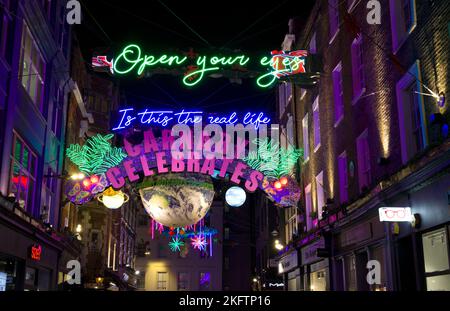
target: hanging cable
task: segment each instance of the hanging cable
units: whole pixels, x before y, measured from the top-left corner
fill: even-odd
[[[211,47],[211,44],[205,39],[197,32],[191,27],[182,19],[178,16],[165,4],[160,0],[157,1],[163,6],[173,15],[182,23],[192,32],[198,37],[205,43],[209,46]]]

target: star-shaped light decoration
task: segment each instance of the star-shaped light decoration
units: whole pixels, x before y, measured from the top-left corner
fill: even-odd
[[[195,250],[196,249],[203,251],[206,250],[206,245],[207,243],[205,237],[200,235],[201,236],[195,236],[192,238],[191,239],[191,244]]]
[[[185,244],[180,238],[176,237],[171,239],[173,240],[170,243],[169,241],[169,246],[172,252],[180,251],[181,247],[185,245]]]

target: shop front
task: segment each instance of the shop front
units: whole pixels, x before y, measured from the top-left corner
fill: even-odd
[[[326,248],[325,247],[325,239],[322,237],[308,245],[301,248],[301,281],[303,290],[310,291],[326,291],[330,290],[330,280],[329,259],[325,257]]]
[[[296,291],[300,290],[300,273],[298,265],[298,252],[295,250],[285,255],[279,260],[278,267],[278,271],[279,275],[283,275],[284,283],[285,290],[292,291]]]
[[[39,229],[31,224],[32,220],[30,217],[30,222],[26,222],[26,215],[19,216],[15,213],[8,211],[2,206],[0,206],[0,235],[2,238],[0,245],[0,290],[5,291],[16,290],[43,291],[55,289],[57,273],[55,269],[58,265],[58,255],[60,251],[55,244],[50,234]]]
[[[388,237],[391,230],[391,225],[380,222],[376,207],[366,211],[361,210],[361,216],[355,215],[354,219],[346,219],[347,223],[342,225],[333,232],[333,243],[334,247],[332,260],[333,280],[333,290],[358,291],[380,290],[384,291],[392,288],[391,276],[392,272],[391,255],[392,243]],[[373,267],[373,262],[376,262],[376,278],[369,283],[366,279],[369,272],[368,266]]]
[[[393,238],[395,243],[395,254],[397,266],[396,283],[398,290],[406,290],[450,291],[450,250],[449,246],[450,238],[450,174],[444,171],[411,188],[406,194],[396,196],[391,205],[400,206],[410,209],[414,221],[397,223],[398,229]]]

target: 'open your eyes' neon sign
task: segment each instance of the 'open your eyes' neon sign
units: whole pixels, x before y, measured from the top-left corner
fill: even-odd
[[[232,69],[238,67],[244,68],[248,66],[252,63],[251,57],[244,54],[230,56],[216,55],[196,55],[191,58],[185,55],[170,55],[166,54],[158,55],[146,54],[142,52],[141,47],[135,44],[129,44],[112,60],[108,62],[105,56],[98,56],[93,58],[92,63],[93,67],[108,67],[113,74],[120,75],[134,74],[138,76],[142,75],[145,71],[163,66],[170,67],[185,67],[188,69],[184,75],[182,82],[187,86],[193,86],[201,82],[205,76],[215,73],[225,69]],[[306,65],[308,52],[303,50],[289,52],[279,51],[272,51],[270,56],[265,56],[259,59],[257,64],[267,71],[258,76],[256,81],[257,85],[263,88],[270,87],[280,78],[297,74],[306,73]]]

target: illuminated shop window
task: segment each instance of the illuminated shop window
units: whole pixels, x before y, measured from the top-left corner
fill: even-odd
[[[20,207],[31,213],[33,199],[32,199],[35,192],[35,177],[37,160],[35,155],[20,137],[16,134],[14,134],[12,154],[11,155],[11,166],[10,189],[10,193],[14,195]]]
[[[21,57],[19,77],[23,86],[33,102],[40,108],[42,100],[44,86],[45,68],[45,63],[37,45],[26,23],[24,23],[22,34]]]
[[[444,227],[434,231],[423,234],[422,239],[424,259],[425,270],[427,290],[432,291],[450,291],[450,271],[449,260],[448,237],[448,228]]]

